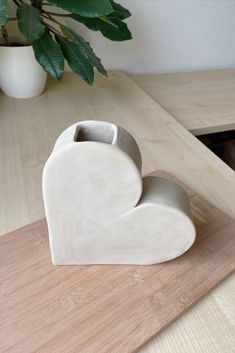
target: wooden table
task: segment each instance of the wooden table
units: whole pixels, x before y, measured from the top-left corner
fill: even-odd
[[[130,77],[147,93],[153,98],[187,129],[195,135],[200,135],[210,133],[235,129],[235,69],[223,70],[197,72],[192,72],[171,74],[151,75],[134,75]]]
[[[235,218],[235,173],[214,155],[157,103],[151,98],[129,78],[122,73],[112,72],[108,79],[99,76],[93,89],[87,86],[71,73],[66,74],[61,83],[49,81],[47,90],[42,96],[28,100],[16,100],[0,95],[1,114],[0,119],[0,195],[1,199],[0,208],[0,233],[3,234],[44,216],[41,189],[41,175],[43,166],[59,133],[68,126],[76,121],[88,119],[106,120],[120,124],[131,132],[135,137],[141,149],[143,160],[143,172],[147,173],[157,169],[164,169],[173,174],[206,198],[212,203]],[[234,276],[226,280],[186,314],[143,349],[142,353],[162,352],[166,353],[174,351],[191,353],[201,351],[208,353],[216,352],[231,353],[235,347],[234,330],[234,310],[233,295],[235,280]]]

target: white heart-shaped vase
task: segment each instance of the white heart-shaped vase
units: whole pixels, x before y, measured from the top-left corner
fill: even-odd
[[[53,263],[57,265],[90,264],[136,264],[141,265],[158,263],[178,257],[190,248],[195,239],[195,229],[192,218],[189,198],[185,191],[174,182],[160,177],[141,177],[141,155],[138,147],[133,137],[125,129],[110,123],[94,121],[84,121],[73,125],[66,130],[59,136],[52,153],[45,166],[43,174],[43,194],[47,221],[48,225],[50,246]]]

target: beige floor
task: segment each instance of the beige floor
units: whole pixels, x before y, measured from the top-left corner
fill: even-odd
[[[166,112],[131,81],[122,74],[113,73],[108,80],[99,77],[94,88],[88,87],[72,74],[67,74],[61,84],[50,81],[46,93],[37,98],[29,100],[15,100],[0,95],[0,215],[0,235],[44,216],[41,188],[41,173],[45,162],[59,133],[65,128],[76,121],[88,119],[108,120],[118,123],[128,129],[136,138],[140,146],[144,161],[144,172],[148,172],[158,169],[165,169],[179,177],[187,184],[193,186],[195,190],[229,214],[235,217],[235,183],[234,172],[209,151]],[[235,309],[234,305],[235,279],[234,274],[221,284],[189,311],[140,351],[144,353],[166,353],[170,352],[187,353],[201,352],[206,353],[230,353],[235,352]]]

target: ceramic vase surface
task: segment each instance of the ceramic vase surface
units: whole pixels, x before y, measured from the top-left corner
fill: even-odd
[[[53,263],[57,265],[116,264],[127,264],[146,265],[159,263],[173,259],[181,255],[191,247],[195,239],[195,229],[191,213],[190,203],[187,193],[176,183],[167,179],[158,177],[141,177],[141,155],[137,144],[133,137],[124,129],[111,123],[96,121],[84,121],[73,125],[66,130],[59,136],[51,155],[46,163],[43,174],[43,192],[46,216],[48,224],[51,253]]]

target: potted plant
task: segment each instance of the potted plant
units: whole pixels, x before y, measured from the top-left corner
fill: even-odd
[[[47,73],[55,79],[60,80],[64,72],[65,59],[72,70],[91,86],[94,80],[94,68],[104,75],[108,75],[101,62],[92,49],[88,42],[77,32],[65,25],[65,19],[69,18],[76,22],[80,22],[91,30],[100,32],[109,39],[115,41],[123,41],[131,39],[131,34],[124,20],[131,15],[127,9],[112,0],[33,0],[29,1],[17,0],[11,0],[15,5],[16,13],[15,17],[8,17],[9,0],[0,0],[0,25],[3,39],[3,43],[0,47],[0,86],[6,95],[19,98],[25,98],[39,95],[45,88]],[[8,25],[9,21],[17,21],[20,34],[23,36],[24,40],[15,42],[8,34]]]

